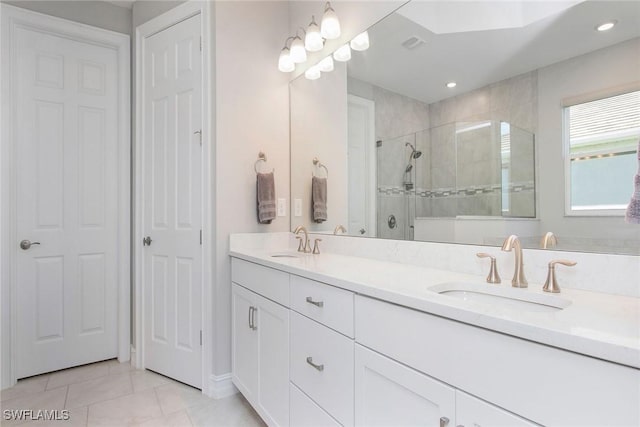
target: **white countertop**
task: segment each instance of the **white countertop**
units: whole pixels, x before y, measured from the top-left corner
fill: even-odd
[[[418,266],[329,253],[302,255],[296,258],[277,258],[270,256],[277,252],[258,249],[235,249],[230,252],[231,256],[325,283],[361,294],[432,314],[540,343],[633,367],[640,368],[640,299],[571,289],[562,289],[562,293],[556,294],[571,301],[571,305],[557,312],[533,312],[492,306],[488,304],[457,299],[431,291],[428,287],[447,282],[465,282],[486,285],[484,277]],[[529,287],[518,291],[544,294],[541,283],[529,283]],[[510,287],[510,278],[503,278],[503,284],[490,286]]]

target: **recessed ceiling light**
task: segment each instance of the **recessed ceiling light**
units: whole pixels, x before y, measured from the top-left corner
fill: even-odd
[[[457,83],[455,82],[448,82],[446,85],[447,88],[453,88],[457,86]]]
[[[601,32],[609,30],[613,28],[617,23],[616,19],[611,21],[607,22],[601,24],[596,27],[596,30]]]

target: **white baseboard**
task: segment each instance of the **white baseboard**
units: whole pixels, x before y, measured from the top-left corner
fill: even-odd
[[[209,396],[215,399],[221,399],[238,393],[238,390],[232,382],[232,374],[230,373],[220,375],[211,375],[209,379]]]

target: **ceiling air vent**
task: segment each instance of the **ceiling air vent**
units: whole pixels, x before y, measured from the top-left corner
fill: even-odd
[[[405,48],[409,50],[412,50],[426,43],[425,42],[424,40],[416,36],[412,36],[408,38],[408,39],[401,43],[401,45]]]

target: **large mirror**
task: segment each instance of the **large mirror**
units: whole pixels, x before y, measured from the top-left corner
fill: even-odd
[[[334,61],[335,69],[312,81],[301,75],[290,84],[291,120],[291,228],[302,224],[315,233],[342,233],[367,237],[492,245],[499,245],[509,233],[519,235],[525,247],[633,254],[640,254],[640,226],[624,222],[625,209],[634,190],[633,183],[638,166],[637,151],[640,134],[640,3],[633,1],[567,1],[453,2],[412,0],[368,30],[370,46],[366,51],[353,51],[349,62]],[[602,32],[601,24],[612,22],[614,27]]]

